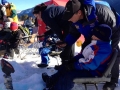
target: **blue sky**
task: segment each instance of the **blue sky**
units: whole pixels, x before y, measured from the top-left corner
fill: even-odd
[[[16,6],[17,10],[22,10],[30,8],[35,6],[36,5],[46,1],[50,1],[48,0],[6,0],[9,2],[13,2]]]

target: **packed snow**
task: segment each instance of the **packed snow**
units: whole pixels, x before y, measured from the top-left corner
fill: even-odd
[[[13,86],[14,90],[43,90],[45,88],[45,84],[42,79],[41,76],[41,75],[43,72],[47,72],[50,76],[51,75],[57,72],[58,71],[54,70],[54,66],[59,64],[59,65],[61,64],[60,59],[59,57],[50,57],[50,62],[48,67],[46,68],[38,68],[36,64],[39,64],[41,61],[40,54],[39,56],[38,51],[37,49],[33,50],[32,49],[34,48],[30,48],[31,52],[29,50],[25,50],[23,53],[21,49],[21,51],[23,55],[21,55],[21,57],[26,54],[25,58],[22,60],[16,55],[14,59],[7,59],[7,61],[8,61],[12,64],[15,69],[15,73],[11,74],[13,81]],[[0,68],[0,90],[6,90],[5,86],[4,85],[4,78],[3,76],[4,74]],[[74,88],[71,90],[85,90],[83,85],[79,85],[75,84]],[[88,86],[88,90],[96,90],[94,86]],[[98,85],[99,89],[100,90],[102,89],[103,84],[100,84]],[[76,50],[75,48],[76,52],[75,50],[76,53],[79,52],[80,48],[76,47],[75,46]],[[114,90],[120,90],[120,86],[119,86]],[[35,56],[34,54],[35,52]],[[119,83],[120,85],[120,82]]]

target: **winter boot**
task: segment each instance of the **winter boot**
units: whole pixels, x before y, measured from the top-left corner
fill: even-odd
[[[117,84],[116,83],[106,82],[104,86],[103,85],[103,90],[115,90],[115,87],[117,87]]]
[[[47,64],[38,64],[36,65],[40,68],[44,68],[48,66]]]
[[[64,65],[55,65],[54,69],[56,70],[60,70],[63,66]]]
[[[50,76],[49,77],[47,73],[42,73],[42,78],[43,80],[46,84],[46,88],[51,88],[53,85],[53,83]]]

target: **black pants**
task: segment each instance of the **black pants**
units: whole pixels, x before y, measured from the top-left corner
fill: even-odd
[[[66,45],[66,46],[62,52],[61,51],[60,57],[62,60],[62,64],[67,64],[74,56],[74,48],[75,48],[74,44],[72,45]]]
[[[6,54],[9,54],[7,55],[13,58],[14,56],[14,51],[15,53],[15,54],[19,54],[19,50],[16,46],[16,48],[12,48],[8,47],[6,49]]]
[[[8,47],[6,50],[6,54],[9,56],[13,58],[14,56],[14,49]]]
[[[91,71],[83,70],[79,70],[65,71],[64,67],[60,72],[60,70],[55,74],[51,76],[52,80],[50,81],[53,81],[53,89],[51,90],[73,90],[71,89],[75,86],[74,85],[73,79],[77,78],[81,78],[85,77],[83,78],[87,77],[85,78],[89,77],[93,77],[90,72]]]

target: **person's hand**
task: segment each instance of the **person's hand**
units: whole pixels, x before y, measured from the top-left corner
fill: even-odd
[[[51,41],[52,41],[52,38],[49,38],[46,40]]]
[[[62,41],[58,41],[57,43],[57,47],[60,48],[62,48],[66,46],[66,43]]]

